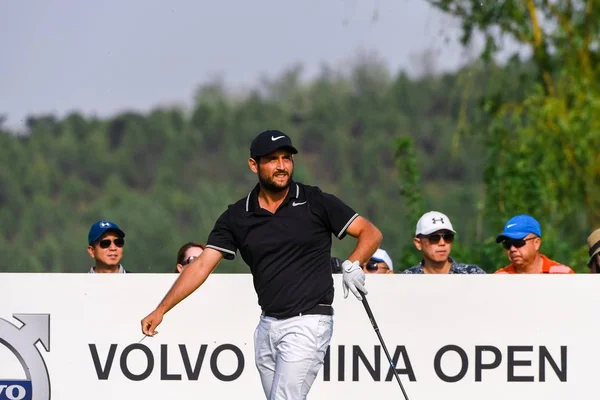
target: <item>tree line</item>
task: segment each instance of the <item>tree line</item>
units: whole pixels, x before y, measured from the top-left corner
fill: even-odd
[[[145,113],[127,111],[109,118],[88,117],[75,112],[61,119],[52,115],[30,116],[23,132],[0,125],[0,251],[4,254],[0,272],[86,272],[92,263],[85,251],[88,228],[99,219],[116,221],[126,233],[124,265],[134,272],[172,272],[178,247],[189,240],[204,241],[225,206],[246,195],[256,181],[246,164],[251,138],[264,129],[279,129],[289,134],[300,151],[296,158],[295,179],[337,195],[383,230],[383,246],[392,256],[397,271],[414,265],[421,259],[411,243],[417,218],[432,208],[448,214],[458,232],[452,256],[461,262],[476,263],[489,272],[508,264],[503,249],[493,241],[509,216],[527,212],[540,220],[543,231],[542,252],[580,272],[587,270],[585,238],[600,222],[600,152],[596,151],[600,130],[597,42],[598,11],[572,6],[579,1],[555,4],[543,1],[504,2],[502,7],[473,0],[431,0],[432,4],[463,20],[466,45],[475,29],[486,33],[487,44],[481,57],[456,72],[412,77],[402,71],[391,72],[381,60],[359,57],[348,73],[324,66],[316,78],[304,83],[301,66],[293,66],[279,76],[267,79],[244,96],[230,91],[219,80],[198,87],[191,109],[161,107]],[[528,57],[515,56],[501,66],[493,61],[499,32],[512,37],[531,51]],[[248,272],[240,259],[219,265],[219,272]],[[335,242],[333,256],[344,257],[353,245],[352,240]],[[539,14],[556,24],[534,22]]]

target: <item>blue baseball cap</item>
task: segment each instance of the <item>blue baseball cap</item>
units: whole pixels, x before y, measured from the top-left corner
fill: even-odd
[[[498,244],[507,238],[514,239],[522,239],[531,233],[535,234],[536,236],[541,237],[541,227],[538,221],[530,215],[525,214],[521,214],[513,217],[505,223],[503,232],[495,239]]]
[[[125,233],[120,229],[118,225],[110,221],[102,220],[97,222],[92,225],[88,234],[88,242],[90,246],[103,236],[107,231],[113,231],[117,233],[121,237],[125,237]]]

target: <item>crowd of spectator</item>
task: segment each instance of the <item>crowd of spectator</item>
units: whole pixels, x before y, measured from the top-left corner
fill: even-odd
[[[486,274],[479,265],[455,261],[451,256],[452,246],[457,235],[449,217],[438,211],[429,211],[421,216],[417,223],[413,240],[414,245],[423,257],[418,264],[398,271],[403,274]],[[496,242],[502,246],[510,263],[506,266],[497,269],[494,274],[519,274],[523,273],[544,274],[573,274],[574,270],[570,267],[549,258],[541,252],[542,240],[542,229],[540,224],[533,216],[520,214],[513,217],[506,222],[501,233],[496,238]],[[89,268],[89,273],[128,273],[121,263],[125,241],[125,233],[115,222],[100,220],[91,226],[88,236],[88,253],[95,263]],[[394,274],[393,260],[386,250],[378,248],[369,260],[360,265],[366,274]],[[190,263],[201,254],[205,247],[199,242],[187,242],[178,249],[174,272],[179,273]],[[587,239],[589,257],[588,268],[591,273],[600,273],[600,228],[591,233]],[[341,260],[332,256],[331,265],[333,273],[341,273]]]

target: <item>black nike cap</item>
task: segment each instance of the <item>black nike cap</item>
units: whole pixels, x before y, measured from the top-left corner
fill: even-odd
[[[291,138],[283,132],[276,130],[267,130],[257,135],[253,140],[250,147],[250,157],[253,158],[261,157],[281,148],[286,148],[290,150],[292,154],[297,154],[298,151],[292,144]]]

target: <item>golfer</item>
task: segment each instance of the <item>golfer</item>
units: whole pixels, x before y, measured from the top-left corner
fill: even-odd
[[[253,140],[250,147],[249,167],[258,177],[258,183],[248,195],[229,207],[218,219],[207,241],[206,250],[186,267],[156,309],[141,321],[144,335],[154,336],[164,314],[202,285],[221,259],[234,259],[237,250],[251,270],[254,285],[262,312],[254,335],[255,361],[267,399],[305,399],[323,363],[326,350],[332,337],[334,288],[330,262],[333,233],[340,240],[348,234],[358,239],[355,248],[342,264],[344,299],[350,291],[361,301],[361,292],[365,293],[365,275],[361,267],[380,245],[382,234],[375,226],[333,195],[322,192],[318,187],[306,185],[293,181],[294,155],[297,151],[288,135],[275,130],[261,132]]]

